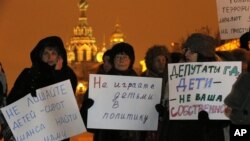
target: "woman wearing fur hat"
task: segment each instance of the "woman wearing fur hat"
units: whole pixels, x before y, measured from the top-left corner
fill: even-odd
[[[113,46],[111,51],[112,51],[110,59],[112,66],[112,68],[108,74],[115,75],[120,75],[133,76],[137,76],[137,74],[134,70],[133,67],[135,59],[134,49],[133,48],[130,44],[122,42],[123,43],[118,43]]]
[[[135,56],[133,46],[127,43],[121,42],[123,43],[118,43],[114,45],[111,49],[110,56],[110,62],[112,66],[110,71],[109,72],[105,74],[112,75],[116,75],[133,76],[137,76],[137,73],[134,71],[133,66],[135,60]],[[139,131],[119,130],[112,130],[92,129],[86,129],[89,131],[94,133],[95,134],[94,139],[94,141],[142,141],[140,137],[140,133]],[[88,110],[94,103],[94,101],[88,97],[88,92],[84,95],[84,99],[81,110],[81,114],[84,120],[85,124],[86,125]]]
[[[195,33],[188,37],[188,38],[184,44],[184,53],[186,62],[202,62],[217,61],[216,55],[215,52],[216,42],[214,38],[210,36],[198,33]]]
[[[160,117],[158,130],[156,131],[149,131],[145,133],[145,140],[150,141],[159,141],[160,139],[161,133],[160,133],[162,128],[163,120],[166,120],[163,122],[166,122],[168,116],[165,114],[168,114],[168,99],[165,93],[169,90],[165,89],[167,88],[167,80],[168,72],[167,74],[168,68],[168,63],[170,56],[166,46],[160,45],[154,45],[147,50],[145,58],[146,65],[147,69],[142,75],[142,76],[153,77],[161,78],[163,79],[162,83],[161,102],[160,104],[156,105],[156,108],[159,113]]]
[[[168,139],[164,139],[170,141],[181,141],[185,140],[200,141],[224,141],[224,137],[223,128],[228,124],[223,121],[217,120],[213,121],[209,120],[209,116],[207,112],[205,111],[201,111],[198,115],[198,120],[181,120],[171,121],[171,122]],[[194,33],[189,36],[184,44],[184,50],[185,50],[184,54],[186,62],[206,62],[217,61],[217,58],[215,52],[216,42],[214,38],[208,35],[203,34],[199,33]]]
[[[127,43],[122,42],[114,45],[111,50],[112,53],[111,54],[110,61],[111,59],[112,68],[109,72],[108,74],[113,75],[135,76],[137,76],[137,73],[134,71],[133,66],[135,59],[135,55],[134,51],[133,46]],[[103,141],[141,141],[140,133],[139,131],[119,130],[107,130],[105,134],[105,140]]]
[[[29,68],[25,68],[18,77],[15,82],[13,87],[7,97],[7,104],[10,104],[20,99],[30,93],[34,97],[36,97],[36,90],[43,87],[47,86],[69,79],[72,85],[74,93],[77,85],[77,78],[75,74],[71,68],[67,64],[67,60],[66,51],[64,47],[63,42],[60,37],[55,36],[51,36],[43,39],[38,42],[38,43],[30,53],[30,57],[33,65]],[[70,139],[65,139],[68,140]]]

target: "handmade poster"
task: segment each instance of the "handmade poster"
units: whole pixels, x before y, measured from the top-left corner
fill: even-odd
[[[198,119],[198,113],[201,111],[206,111],[209,115],[209,119],[228,119],[224,114],[225,107],[224,102],[225,97],[231,92],[232,86],[241,72],[241,62],[235,62],[207,62],[185,63],[176,63],[168,65],[169,91],[169,114],[171,120],[186,119],[195,120],[193,119]]]
[[[86,129],[80,114],[72,88],[70,81],[67,80],[36,90],[37,97],[33,97],[29,94],[17,101],[7,106],[2,108],[1,110],[14,136],[17,141],[33,141],[37,140],[50,141],[60,141],[64,139],[81,133],[86,131]]]
[[[239,38],[240,36],[249,31],[250,26],[250,1],[248,0],[217,0],[217,11],[219,27],[219,31],[221,39],[225,39],[223,40],[230,39]]]
[[[161,78],[139,77],[123,76],[90,74],[89,85],[89,98],[94,100],[93,106],[89,108],[88,113],[88,117],[87,124],[88,128],[111,129],[137,130],[157,130],[158,122],[158,113],[155,108],[156,104],[160,103],[162,80]]]

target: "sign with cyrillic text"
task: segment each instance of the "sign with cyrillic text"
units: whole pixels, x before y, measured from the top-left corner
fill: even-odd
[[[88,109],[88,115],[87,126],[88,128],[111,129],[137,130],[156,130],[158,125],[158,113],[155,108],[155,105],[160,103],[162,80],[162,78],[138,77],[124,76],[104,75],[90,74],[89,83],[89,98],[94,100],[93,106]]]
[[[70,81],[67,80],[36,90],[37,97],[33,97],[29,94],[17,101],[7,106],[2,108],[1,110],[14,136],[17,141],[34,141],[38,140],[49,141],[59,141],[81,133],[86,131],[83,121],[80,114],[72,88]]]
[[[217,10],[219,27],[220,35],[221,39],[231,39],[238,38],[245,33],[249,31],[250,25],[250,1],[248,0],[217,0]]]
[[[170,106],[169,111],[170,119],[198,119],[198,113],[201,111],[206,111],[209,115],[209,119],[228,119],[224,114],[224,107],[225,109],[224,101],[225,97],[229,94],[232,88],[233,83],[236,81],[237,77],[241,72],[241,62],[235,62],[208,62],[186,63],[177,63],[168,65],[169,91],[169,102]]]

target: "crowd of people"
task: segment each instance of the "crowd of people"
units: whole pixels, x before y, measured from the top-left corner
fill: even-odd
[[[106,51],[103,56],[103,65],[102,63],[95,74],[116,75],[126,76],[149,77],[162,78],[161,100],[159,104],[155,105],[155,108],[159,114],[158,125],[157,131],[114,130],[106,129],[86,129],[90,132],[94,132],[94,141],[182,141],[186,140],[199,141],[228,141],[229,131],[225,130],[232,124],[250,124],[250,100],[249,96],[250,88],[248,85],[250,82],[250,54],[249,50],[250,46],[250,31],[240,36],[240,48],[230,51],[214,51],[218,45],[216,41],[212,36],[200,33],[193,33],[186,39],[182,47],[184,52],[169,52],[168,48],[164,45],[154,45],[146,50],[145,59],[147,70],[139,75],[134,69],[135,55],[134,48],[131,44],[123,42],[115,44],[112,48]],[[169,97],[168,64],[171,63],[197,62],[215,62],[217,61],[242,61],[242,72],[233,86],[231,91],[224,101],[226,105],[225,114],[230,120],[210,120],[208,111],[203,110],[199,111],[197,120],[169,120]],[[77,82],[77,78],[75,73],[68,65],[66,51],[60,37],[54,36],[50,36],[39,41],[30,54],[32,66],[23,70],[17,78],[11,90],[7,93],[7,82],[2,65],[0,64],[0,92],[1,107],[12,103],[22,98],[27,94],[31,93],[32,96],[36,97],[36,89],[44,87],[64,80],[69,79],[72,85],[72,89],[76,92]],[[87,127],[87,120],[88,109],[96,102],[89,98],[89,90],[84,96],[80,110],[84,123]],[[9,129],[5,129],[5,132],[1,132],[6,141],[15,140]],[[4,123],[4,119],[1,119],[1,131],[8,126]]]

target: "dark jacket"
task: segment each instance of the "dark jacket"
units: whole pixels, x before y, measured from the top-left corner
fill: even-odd
[[[249,88],[250,82],[250,72],[244,72],[240,74],[237,80],[234,84],[231,91],[224,101],[226,105],[232,108],[232,113],[230,116],[230,120],[235,124],[246,124],[250,125],[250,86]]]
[[[7,97],[7,104],[10,104],[16,101],[30,93],[31,93],[32,96],[36,96],[36,89],[37,89],[63,81],[69,79],[72,85],[73,90],[75,93],[77,84],[77,78],[75,74],[71,68],[67,66],[67,58],[66,51],[63,44],[62,40],[59,37],[55,36],[51,36],[41,40],[30,53],[30,57],[32,62],[32,67],[30,68],[25,68],[18,77],[15,82],[13,87]],[[55,66],[50,66],[42,61],[41,59],[41,55],[44,50],[44,48],[50,46],[56,47],[58,54],[62,57],[63,61],[63,65],[61,70],[55,70]],[[65,139],[64,141],[69,141],[69,139]]]
[[[34,96],[36,95],[35,93],[36,89],[38,89],[46,86],[51,85],[64,80],[70,79],[74,92],[75,92],[77,84],[77,78],[75,74],[72,69],[67,66],[67,62],[66,51],[63,44],[62,40],[58,37],[54,36],[52,36],[41,40],[30,53],[30,57],[32,62],[32,67],[30,68],[25,68],[18,77],[15,82],[13,87],[8,95],[7,100],[7,104],[10,104],[18,100],[26,95],[30,93]],[[56,46],[59,52],[59,55],[61,55],[63,59],[63,66],[61,70],[55,70],[54,67],[42,62],[41,57],[41,53],[47,45]]]

